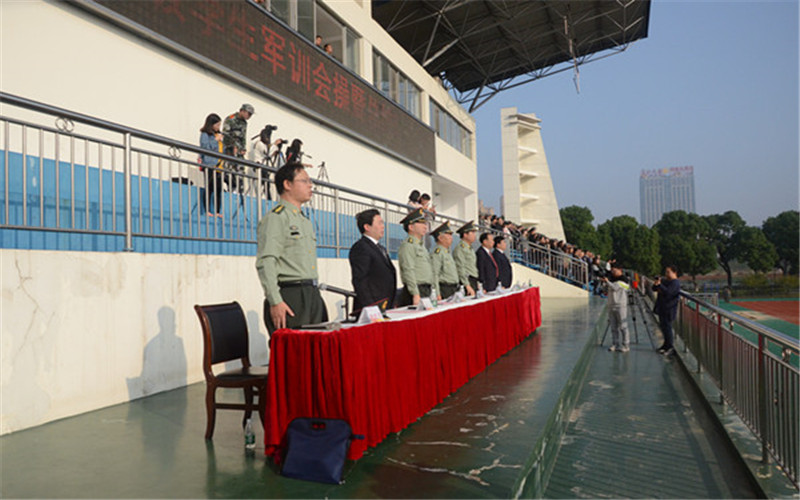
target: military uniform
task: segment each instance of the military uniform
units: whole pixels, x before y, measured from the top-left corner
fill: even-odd
[[[456,265],[452,255],[449,249],[441,244],[437,244],[431,255],[434,272],[438,279],[438,287],[442,299],[446,299],[455,294],[459,286],[459,279]],[[453,234],[447,222],[446,222],[437,228],[431,233],[435,241],[440,234]]]
[[[452,253],[458,271],[459,283],[465,287],[469,284],[476,293],[478,288],[478,279],[477,258],[472,246],[461,240]],[[475,231],[478,229],[471,220],[470,222],[458,229],[459,235],[463,237],[464,232]]]
[[[264,308],[265,323],[270,334],[275,330],[269,311],[270,307],[285,301],[296,316],[286,315],[286,327],[291,328],[327,321],[327,312],[317,286],[318,272],[316,253],[316,237],[311,221],[293,204],[281,200],[274,208],[259,221],[257,233],[257,253],[256,266],[265,295]]]
[[[239,150],[236,156],[243,157],[243,153],[246,149],[247,125],[247,121],[240,116],[240,111],[230,115],[224,120],[223,129],[223,144],[225,153],[233,156],[234,146]],[[254,113],[252,105],[244,104],[241,109],[250,112],[251,116]]]
[[[402,306],[412,304],[414,294],[423,297],[429,297],[432,291],[438,295],[438,282],[431,263],[430,255],[425,248],[422,240],[410,235],[400,246],[398,252],[398,259],[400,271],[400,278],[404,285],[398,305]],[[401,221],[407,231],[409,224],[425,219],[422,209],[417,209]]]

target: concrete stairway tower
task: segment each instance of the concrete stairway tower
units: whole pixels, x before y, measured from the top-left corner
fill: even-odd
[[[542,141],[540,121],[533,113],[518,113],[516,107],[501,109],[502,158],[503,164],[503,212],[506,219],[527,226],[535,226],[537,231],[551,238],[565,239],[557,201]]]

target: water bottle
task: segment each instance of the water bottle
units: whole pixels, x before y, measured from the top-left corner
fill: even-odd
[[[431,289],[430,300],[433,307],[437,307],[437,295],[435,287],[432,286]]]
[[[255,450],[255,435],[252,424],[252,419],[248,418],[246,422],[245,431],[245,448],[248,450]]]

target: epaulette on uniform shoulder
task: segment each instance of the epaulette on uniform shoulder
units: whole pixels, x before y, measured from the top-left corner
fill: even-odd
[[[272,213],[280,214],[285,208],[285,206],[283,205],[278,205],[270,211],[274,212]]]

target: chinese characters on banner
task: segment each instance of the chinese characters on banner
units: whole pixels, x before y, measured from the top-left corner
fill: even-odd
[[[371,86],[352,74],[322,52],[276,21],[260,8],[245,1],[203,0],[158,0],[151,2],[112,0],[96,0],[108,8],[121,14],[187,48],[290,99],[331,119],[345,127],[361,134],[430,170],[434,168],[434,134],[429,128],[401,110]]]

